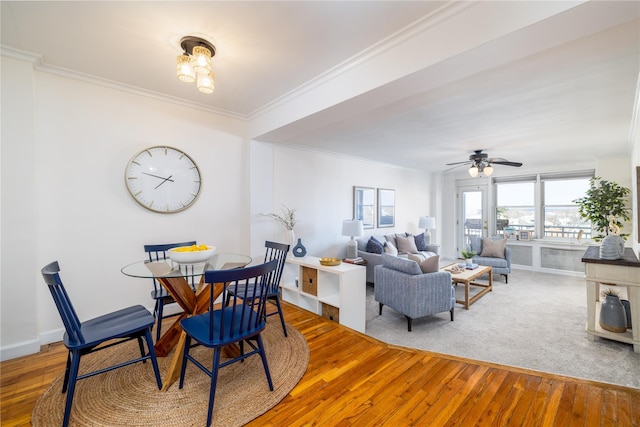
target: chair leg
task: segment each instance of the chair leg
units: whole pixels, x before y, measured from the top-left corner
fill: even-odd
[[[143,343],[142,336],[138,336],[137,339],[138,344],[141,356],[140,356],[141,358],[145,356],[145,352]],[[146,363],[146,360],[143,360],[143,363]]]
[[[162,324],[164,303],[163,299],[158,299],[157,302],[158,307],[157,310],[157,316],[156,321],[157,325],[156,332],[156,342],[160,339],[161,335],[161,326]]]
[[[65,370],[65,374],[63,382],[62,393],[64,394],[67,390],[68,385],[69,381],[69,375],[71,364],[71,357],[72,359],[71,351],[69,351],[67,357],[66,365]]]
[[[145,333],[145,339],[147,346],[149,350],[149,355],[151,360],[155,375],[158,387],[158,389],[162,389],[162,382],[157,361],[155,350],[151,333],[151,328],[148,328]]]
[[[379,315],[383,314],[382,313],[383,304],[381,303],[379,303]]]
[[[207,422],[207,427],[210,427],[212,423],[212,417],[215,395],[220,358],[221,348],[214,348],[214,354],[211,375],[211,380],[209,400]]]
[[[281,297],[277,296],[274,299],[276,304],[280,319],[284,334],[285,337],[289,337],[288,336],[285,324],[283,313],[280,302],[280,298]]]
[[[409,316],[405,316],[407,320],[408,324],[408,331],[411,332],[412,328],[411,330],[412,324],[412,320]]]
[[[69,375],[69,380],[65,408],[63,421],[62,426],[67,427],[69,423],[70,416],[73,400],[77,378],[78,373],[79,369],[80,357],[81,357],[79,352],[74,352],[71,356],[71,363]]]
[[[452,307],[450,311],[451,322],[452,321],[454,321],[454,307]]]
[[[182,389],[183,387],[185,375],[187,361],[187,357],[189,352],[190,346],[191,338],[187,333],[185,342],[183,355],[182,362],[180,377],[179,385],[179,389]]]
[[[267,361],[262,339],[259,333],[257,336],[257,341],[259,349],[259,353],[262,360],[263,365],[267,379],[270,391],[274,390]]]
[[[509,284],[508,283],[508,276],[507,274],[503,274],[503,275],[505,279],[505,283]]]

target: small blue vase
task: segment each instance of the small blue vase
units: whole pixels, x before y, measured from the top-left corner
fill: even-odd
[[[306,249],[301,242],[301,241],[300,237],[299,239],[298,237],[297,244],[293,247],[292,252],[295,257],[304,257],[306,254]]]

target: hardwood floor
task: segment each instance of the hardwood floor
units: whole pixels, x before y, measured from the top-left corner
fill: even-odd
[[[248,426],[298,426],[303,425],[354,426],[386,425],[393,426],[640,426],[640,390],[512,368],[388,345],[285,303],[285,315],[288,323],[303,333],[309,344],[311,357],[306,374],[289,395],[270,411],[253,421]],[[0,364],[1,426],[29,426],[32,409],[38,397],[56,377],[63,373],[66,356],[65,347],[58,343],[43,347],[39,354],[6,361]]]

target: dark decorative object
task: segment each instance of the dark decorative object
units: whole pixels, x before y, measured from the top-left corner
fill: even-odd
[[[632,329],[631,312],[630,304],[629,300],[621,300],[621,302],[625,309],[626,317],[626,325],[627,329]]]
[[[625,309],[616,292],[610,289],[602,292],[605,297],[601,304],[599,323],[603,330],[605,330],[618,333],[625,332],[627,327],[627,322]]]
[[[306,249],[302,243],[300,238],[298,238],[297,243],[293,248],[292,252],[294,256],[299,257],[304,257],[307,253]]]

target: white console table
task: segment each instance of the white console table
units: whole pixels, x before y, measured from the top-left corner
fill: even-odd
[[[319,315],[329,314],[343,325],[363,333],[365,332],[366,314],[366,267],[345,263],[335,266],[324,266],[319,263],[320,258],[310,256],[300,257],[288,256],[280,283],[283,300]]]
[[[632,344],[635,353],[640,353],[640,263],[631,248],[626,248],[623,258],[618,260],[611,260],[599,259],[599,246],[589,246],[582,259],[585,264],[587,287],[587,320],[586,331],[591,341],[595,340],[596,336],[627,343]],[[625,286],[630,304],[632,329],[622,333],[611,332],[603,329],[599,326],[600,297],[600,283],[609,286]]]

